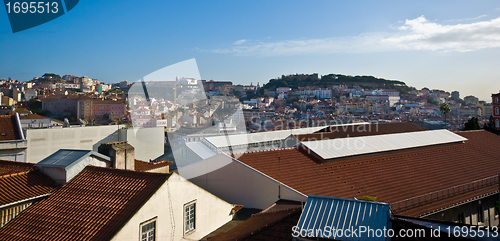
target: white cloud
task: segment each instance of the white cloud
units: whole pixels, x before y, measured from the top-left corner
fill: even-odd
[[[239,40],[234,43],[236,45],[240,45],[246,42],[248,40],[245,39],[241,39],[243,40]]]
[[[452,22],[465,21],[469,21],[478,20],[478,19],[487,17],[487,15],[480,15],[480,16],[472,18],[458,19],[453,19],[445,20],[445,22]]]
[[[242,55],[273,56],[281,56],[307,54],[350,53],[383,52],[390,51],[413,50],[419,50],[445,52],[462,52],[473,51],[483,49],[500,47],[500,18],[472,23],[466,24],[444,25],[429,21],[423,16],[414,19],[405,21],[401,26],[392,28],[392,32],[378,33],[367,33],[352,37],[313,39],[305,39],[287,40],[272,42],[259,42],[243,40],[236,41],[232,47],[212,50],[212,52],[218,53]],[[483,18],[481,16],[474,19]]]
[[[412,20],[406,20],[405,24],[398,29],[404,33],[400,36],[383,38],[382,43],[392,45],[397,49],[416,50],[425,50],[445,52],[462,52],[473,51],[483,49],[500,47],[500,18],[494,19],[489,21],[485,21],[467,24],[445,25],[430,22],[422,16]]]

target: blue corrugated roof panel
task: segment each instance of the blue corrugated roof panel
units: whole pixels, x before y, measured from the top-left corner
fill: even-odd
[[[67,167],[73,163],[74,162],[87,155],[92,152],[89,150],[67,150],[61,149],[36,164],[35,166],[39,166],[60,167]]]
[[[390,213],[389,204],[385,203],[340,198],[309,195],[305,206],[296,228],[294,231],[296,235],[310,237],[311,233],[315,237],[339,240],[385,240],[385,234],[378,237],[381,232],[390,228],[389,223]]]

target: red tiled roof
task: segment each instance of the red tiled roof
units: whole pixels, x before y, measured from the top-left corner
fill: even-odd
[[[98,99],[94,99],[93,101],[93,105],[116,105],[125,105],[125,101],[121,99],[115,100],[117,101],[109,99],[105,100]]]
[[[12,161],[2,160],[0,160],[0,177],[4,176],[5,175],[14,174],[22,172],[27,172],[32,170],[33,168],[33,164],[31,163],[24,163]]]
[[[115,234],[149,198],[168,178],[169,174],[146,173],[88,166],[69,182],[53,193],[47,198],[33,205],[24,211],[0,230],[0,240],[49,240],[53,241],[60,240],[110,240]]]
[[[428,130],[424,128],[411,123],[403,122],[396,123],[388,123],[366,124],[357,125],[335,126],[329,126],[329,132],[321,132],[309,134],[305,134],[295,135],[296,138],[301,141],[316,140],[333,139],[338,138],[355,137],[377,135],[391,134],[400,133],[421,131]]]
[[[17,122],[15,118],[15,115],[0,115],[0,141],[11,140],[16,140],[20,139],[19,130],[18,132]]]
[[[280,199],[275,203],[262,211],[263,212],[272,212],[279,211],[290,210],[300,208],[302,207],[302,202],[290,200],[282,199]]]
[[[296,225],[300,217],[301,211],[299,207],[295,209],[278,211],[274,212],[265,212],[256,214],[227,232],[219,234],[208,240],[214,241],[223,240],[292,240],[292,232],[291,228]]]
[[[27,119],[50,119],[47,117],[42,116],[35,114],[29,114],[27,115],[20,115],[20,119],[22,120]]]
[[[421,214],[426,214],[438,211],[445,207],[453,206],[458,205],[462,203],[471,201],[472,200],[479,199],[485,196],[498,192],[498,184],[495,185],[488,186],[475,190],[455,196],[452,198],[435,201],[429,204],[427,204],[406,210],[398,212],[397,211],[398,215],[402,215],[416,217],[423,215]]]
[[[23,200],[30,198],[35,197],[52,192],[56,186],[55,181],[46,175],[37,170],[26,172],[21,172],[17,174],[12,174],[8,175],[0,176],[0,205],[4,205],[10,203]]]
[[[287,149],[246,153],[238,159],[244,163],[280,181],[294,189],[306,195],[318,195],[351,198],[366,195],[377,197],[377,201],[391,203],[485,178],[495,176],[500,173],[498,145],[500,147],[500,137],[485,131],[456,132],[469,140],[464,143],[459,143],[426,147],[346,159],[323,163],[315,161],[312,157],[295,149]],[[490,193],[489,189],[485,188],[480,191],[454,196],[431,204],[418,207],[418,211],[407,210],[405,213],[418,216],[462,202],[474,197]],[[281,166],[277,159],[281,155]]]
[[[135,159],[135,170],[138,171],[147,171],[163,167],[173,164],[173,162],[171,161],[150,162],[147,162],[140,160]]]

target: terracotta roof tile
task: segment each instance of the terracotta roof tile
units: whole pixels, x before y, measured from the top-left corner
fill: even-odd
[[[498,146],[500,146],[500,137],[485,131],[456,132],[469,140],[464,143],[459,143],[426,147],[353,158],[349,158],[325,163],[318,162],[307,154],[295,149],[288,149],[273,151],[246,153],[238,159],[244,163],[280,181],[294,189],[306,195],[318,195],[351,198],[366,195],[377,197],[377,201],[391,203],[485,178],[496,176],[500,171]],[[455,196],[430,205],[410,214],[417,216],[461,202],[463,198]],[[488,193],[486,189],[478,194],[474,192],[464,195],[465,199]],[[281,154],[281,161],[277,160]]]
[[[37,170],[33,170],[28,172],[21,172],[17,174],[13,174],[7,175],[0,177],[0,205],[4,205],[10,203],[23,200],[34,197],[50,193],[56,188],[56,184],[54,180]]]
[[[170,176],[166,174],[147,173],[87,166],[82,172],[47,198],[33,205],[3,227],[0,231],[0,240],[110,240],[115,234],[166,180]]]
[[[29,119],[50,119],[50,118],[35,114],[29,114],[25,115],[20,115],[20,119],[22,120]]]
[[[173,162],[171,161],[167,161],[151,162],[147,162],[140,160],[135,159],[135,170],[138,171],[147,171],[163,167],[173,164]]]
[[[2,160],[0,160],[0,177],[6,175],[13,174],[21,172],[27,172],[32,170],[34,164],[30,163],[24,163],[12,161]]]
[[[19,130],[18,132],[17,123],[15,117],[15,115],[0,115],[0,141],[11,140],[16,140],[20,139]]]

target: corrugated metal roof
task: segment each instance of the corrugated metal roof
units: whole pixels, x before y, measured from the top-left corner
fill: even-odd
[[[447,130],[430,130],[428,131],[424,131],[404,133],[370,136],[346,138],[341,138],[325,140],[301,142],[304,146],[324,159],[330,159],[351,156],[397,150],[434,145],[458,142],[464,141],[468,139]]]
[[[359,233],[363,228],[377,230],[381,230],[390,228],[389,223],[390,213],[389,204],[385,203],[340,198],[309,195],[307,201],[297,225],[297,231],[306,230],[309,235],[309,230],[312,230],[315,237],[339,240],[385,240],[384,236],[378,237],[368,236],[369,232]],[[359,237],[348,237],[344,230],[355,230]],[[334,230],[343,230],[343,234]],[[324,232],[326,230],[331,230],[330,233]],[[321,233],[316,231],[321,229]]]
[[[111,159],[106,156],[96,152],[88,150],[75,150],[61,149],[34,165],[36,166],[57,167],[62,167],[66,168],[77,162],[77,161],[90,155],[94,155],[109,161]]]
[[[217,148],[221,148],[231,146],[236,146],[245,145],[270,141],[279,141],[287,137],[295,132],[300,132],[296,130],[298,130],[302,133],[312,133],[320,129],[315,128],[314,129],[308,128],[302,128],[307,130],[298,129],[290,130],[286,130],[263,132],[232,135],[225,135],[210,137],[206,137],[206,140]]]
[[[207,146],[200,142],[194,142],[190,143],[186,143],[186,146],[203,160],[214,156],[217,155],[216,153],[207,147]]]
[[[326,128],[326,126],[321,126],[319,127],[312,127],[295,129],[263,132],[231,135],[225,135],[210,137],[205,137],[206,141],[212,144],[215,148],[219,148],[231,146],[235,146],[246,145],[255,143],[259,143],[271,141],[279,141],[284,139],[293,134],[304,134],[313,133],[322,129]]]

